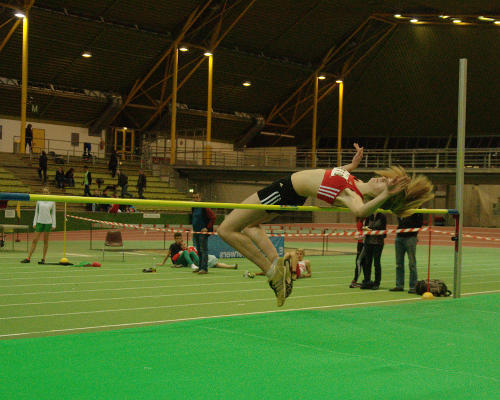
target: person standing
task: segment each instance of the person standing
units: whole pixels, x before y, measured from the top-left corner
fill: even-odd
[[[65,177],[65,175],[62,167],[59,167],[57,171],[56,172],[55,179],[56,187],[59,188],[64,189]]]
[[[366,289],[379,290],[381,279],[381,256],[384,245],[385,234],[382,235],[366,235],[364,241],[363,249],[364,253],[363,271],[364,275],[364,279],[361,286],[361,289]],[[370,230],[386,230],[387,222],[386,216],[382,213],[377,213],[371,215],[365,219],[364,225]],[[373,261],[375,272],[375,277],[373,283],[371,280],[371,275],[372,263]]]
[[[45,184],[47,180],[47,174],[48,160],[45,151],[42,151],[40,156],[39,159],[39,176],[43,183]]]
[[[119,170],[117,170],[118,178],[118,186],[120,186],[122,191],[121,193],[121,197],[124,198],[125,196],[130,197],[134,197],[129,193],[128,192],[128,176]]]
[[[389,291],[404,291],[405,258],[405,254],[408,254],[409,274],[409,289],[408,293],[412,294],[416,293],[415,286],[418,279],[417,275],[416,252],[417,238],[418,232],[402,232],[397,234],[395,241],[396,261],[396,286]],[[423,224],[423,215],[420,213],[416,213],[405,218],[398,218],[398,225],[397,229],[414,228],[421,228]]]
[[[48,248],[50,231],[56,229],[56,206],[54,201],[37,201],[33,223],[33,227],[35,230],[35,235],[33,239],[31,248],[28,255],[21,263],[30,263],[31,257],[37,246],[41,234],[43,233],[44,244],[43,253],[43,257],[37,264],[45,264],[45,261]],[[42,193],[49,196],[50,192],[47,187],[44,187]]]
[[[364,243],[363,228],[363,222],[364,222],[363,218],[356,218],[356,227],[358,235],[357,244],[357,250],[355,262],[355,266],[354,277],[348,288],[357,288],[362,285],[357,282],[361,271],[363,266],[364,255],[363,248]]]
[[[142,169],[140,169],[139,172],[139,174],[137,182],[137,186],[138,194],[139,198],[144,199],[143,192],[146,187],[146,185],[147,181]]]
[[[207,232],[212,232],[216,217],[215,213],[209,208],[204,208],[192,207],[191,222],[193,227],[193,231],[198,233],[193,233],[193,243],[199,254],[200,261],[198,274],[208,274],[208,236]],[[200,202],[202,199],[200,193],[193,193],[193,201]]]
[[[32,145],[33,135],[32,124],[28,124],[25,129],[25,152],[28,145],[29,145],[30,149],[30,153],[32,153]]]
[[[91,173],[88,168],[88,166],[84,166],[84,182],[83,180],[84,188],[84,196],[91,196],[90,187],[90,186],[92,183],[92,178]]]
[[[118,160],[117,156],[116,151],[114,148],[111,153],[110,159],[108,164],[108,168],[110,171],[113,179],[115,177],[117,169],[118,164]]]

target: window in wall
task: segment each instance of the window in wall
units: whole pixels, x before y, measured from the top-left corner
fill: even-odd
[[[74,133],[71,134],[71,145],[75,147],[79,146],[79,133],[72,132]]]

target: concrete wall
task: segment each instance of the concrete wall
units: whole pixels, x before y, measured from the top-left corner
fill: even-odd
[[[97,155],[101,138],[106,136],[101,133],[101,137],[91,136],[88,135],[88,128],[80,126],[73,126],[26,121],[32,124],[33,128],[45,130],[45,150],[54,151],[59,154],[67,154],[69,151],[71,156],[75,151],[75,155],[81,155],[83,152],[83,145],[86,141],[92,144],[92,152]],[[19,141],[21,120],[0,118],[0,126],[2,126],[2,137],[0,140],[0,152],[13,152],[14,148],[14,136]],[[71,146],[71,135],[74,131],[79,134],[79,146]]]

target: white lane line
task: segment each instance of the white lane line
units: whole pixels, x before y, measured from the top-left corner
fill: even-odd
[[[224,285],[250,284],[257,281],[247,279],[239,281],[199,283],[184,285],[169,285],[147,286],[130,287],[110,288],[75,290],[49,291],[37,292],[13,293],[1,293],[0,297],[35,295],[46,295],[70,293],[102,292],[110,291],[133,290],[155,289],[172,288],[178,288],[207,286]],[[341,286],[348,285],[344,280],[342,283],[319,285],[307,285],[303,288],[327,286],[325,287]],[[462,285],[473,285],[494,283],[498,283],[499,281],[486,281],[484,282],[463,282]],[[184,278],[161,279],[164,281],[191,280],[191,278]],[[125,281],[118,281],[125,283],[132,282],[135,280],[127,280]],[[224,278],[234,278],[231,276],[224,276]],[[81,285],[81,283],[73,283],[76,285]],[[184,293],[184,295],[189,295],[189,293]],[[22,286],[30,286],[28,285],[19,285]]]
[[[185,303],[173,305],[152,306],[146,307],[124,308],[101,310],[86,311],[63,313],[43,314],[20,316],[1,317],[0,320],[26,319],[29,318],[54,317],[73,315],[80,315],[97,314],[118,312],[143,310],[164,309],[186,307],[211,305],[222,304],[242,303],[249,302],[269,301],[271,297],[265,297],[267,298],[249,299],[241,300],[241,299],[225,301],[200,303]],[[338,295],[335,293],[325,293],[321,294],[298,296],[293,296],[294,299],[319,297],[332,296]],[[421,300],[421,297],[417,297],[412,300]],[[388,300],[385,302],[389,302],[393,300]],[[366,303],[358,303],[362,305]],[[348,294],[348,292],[342,294]]]
[[[75,253],[65,253],[69,256],[82,257],[92,257],[92,255],[85,254]]]
[[[203,316],[184,318],[162,320],[138,322],[134,322],[119,324],[113,324],[83,327],[59,329],[40,331],[23,332],[8,334],[0,334],[0,336],[5,338],[39,334],[57,333],[81,331],[112,328],[120,328],[129,327],[170,323],[197,320],[211,319],[229,317],[279,313],[294,311],[316,310],[336,308],[355,306],[370,305],[393,303],[416,301],[421,300],[420,296],[415,298],[385,300],[370,302],[349,303],[339,304],[288,309],[284,310],[280,309],[243,313],[239,313]],[[463,296],[487,293],[495,293],[500,292],[500,290],[493,291],[466,293],[462,293]]]

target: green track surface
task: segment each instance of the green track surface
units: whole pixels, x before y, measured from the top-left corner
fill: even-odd
[[[2,250],[0,254],[0,329],[0,348],[0,399],[185,399],[305,398],[310,399],[420,399],[424,398],[497,399],[500,392],[499,341],[500,265],[498,248],[465,248],[462,278],[462,299],[440,299],[425,301],[414,295],[386,291],[394,285],[394,247],[386,244],[382,258],[383,274],[382,287],[379,291],[348,289],[354,263],[352,255],[312,256],[313,278],[296,281],[293,293],[282,309],[276,308],[274,296],[263,277],[248,279],[241,277],[244,269],[255,270],[247,260],[238,260],[239,270],[212,269],[207,276],[196,275],[185,269],[160,268],[157,273],[147,274],[140,272],[161,257],[150,250],[126,254],[126,263],[121,263],[121,254],[108,252],[101,268],[80,268],[65,266],[41,266],[36,264],[37,252],[30,265],[19,264],[25,253]],[[431,277],[442,279],[453,286],[453,248],[436,246],[432,248]],[[67,246],[71,262],[101,261],[101,251],[88,251],[88,242],[73,241]],[[418,245],[419,279],[426,276],[428,248]],[[57,261],[62,255],[62,242],[50,242],[49,261]],[[353,242],[331,245],[342,251],[355,249]],[[128,248],[142,248],[144,244],[128,242]],[[163,247],[163,242],[147,242],[150,247]]]

